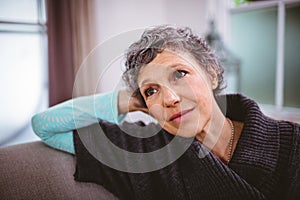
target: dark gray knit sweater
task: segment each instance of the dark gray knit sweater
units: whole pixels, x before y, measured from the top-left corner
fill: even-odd
[[[223,163],[210,152],[203,158],[199,158],[199,152],[206,151],[196,139],[180,158],[163,169],[145,173],[126,173],[111,168],[96,160],[86,149],[80,139],[83,135],[91,141],[95,141],[96,130],[95,125],[81,129],[80,138],[75,130],[74,139],[77,161],[77,168],[74,176],[76,180],[101,184],[121,199],[228,199],[300,199],[300,162],[299,125],[290,122],[276,121],[265,116],[254,101],[240,95],[226,95],[227,106],[226,115],[233,120],[244,122],[244,126],[234,154],[228,166]],[[99,122],[108,138],[121,148],[134,152],[150,152],[160,148],[170,142],[174,136],[162,130],[153,137],[141,139],[130,136],[123,132],[118,126],[104,122]],[[111,157],[116,156],[108,149],[102,149],[101,151]],[[122,161],[126,162],[126,158],[116,158],[116,162]],[[129,130],[133,124],[124,124]],[[154,128],[149,124],[149,130]]]

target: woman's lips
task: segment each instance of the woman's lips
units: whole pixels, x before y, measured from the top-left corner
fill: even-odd
[[[183,116],[187,114],[193,110],[195,108],[190,108],[192,109],[188,109],[177,113],[173,115],[169,118],[169,121],[180,121],[180,120],[182,117]]]

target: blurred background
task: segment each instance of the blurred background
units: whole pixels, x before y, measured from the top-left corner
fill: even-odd
[[[175,24],[181,26],[188,26],[207,40],[218,56],[225,69],[225,77],[228,86],[224,93],[241,93],[257,101],[264,112],[274,118],[300,122],[300,46],[300,0],[273,0],[257,1],[235,0],[155,0],[149,1],[141,0],[0,0],[0,89],[2,94],[0,101],[0,147],[38,140],[31,129],[30,120],[33,115],[44,110],[48,107],[76,96],[92,94],[96,92],[106,92],[118,86],[122,70],[122,54],[128,45],[137,40],[142,30],[147,27],[162,24]],[[86,58],[92,62],[94,67],[80,71],[87,63]],[[74,96],[73,89],[75,79],[79,83]]]

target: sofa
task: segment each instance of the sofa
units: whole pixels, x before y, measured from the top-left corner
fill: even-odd
[[[56,150],[39,141],[0,148],[0,200],[9,200],[20,199],[24,200],[29,199],[37,199],[41,200],[46,199],[64,200],[71,199],[85,199],[112,200],[117,199],[116,197],[101,186],[93,183],[78,182],[74,180],[74,174],[76,166],[76,156]]]

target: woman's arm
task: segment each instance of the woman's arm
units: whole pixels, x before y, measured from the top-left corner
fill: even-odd
[[[75,98],[64,102],[54,106],[41,113],[37,114],[32,117],[32,127],[35,133],[47,144],[55,148],[74,154],[73,135],[73,130],[87,126],[96,123],[100,120],[104,120],[109,122],[118,124],[125,118],[125,111],[130,110],[123,107],[127,104],[122,102],[127,100],[123,98],[123,93],[120,92],[120,96],[118,99],[118,91],[115,92],[98,94],[89,96]]]

